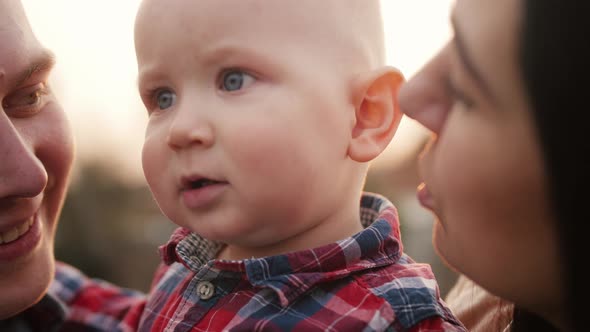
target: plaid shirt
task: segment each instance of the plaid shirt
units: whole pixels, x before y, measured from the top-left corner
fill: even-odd
[[[152,291],[141,317],[131,317],[130,321],[140,319],[139,331],[397,331],[467,331],[441,300],[436,280],[428,264],[415,264],[402,250],[397,213],[393,205],[383,197],[367,193],[361,199],[361,220],[366,229],[350,238],[317,248],[275,256],[237,261],[226,261],[214,259],[221,246],[184,229],[178,229],[173,235],[170,242],[160,248],[165,264],[157,274]]]
[[[57,262],[55,277],[46,295],[35,305],[18,315],[7,320],[0,321],[0,331],[21,332],[53,332],[62,331],[66,332],[133,331],[136,330],[124,322],[123,318],[127,315],[133,315],[132,310],[142,311],[145,296],[133,291],[116,287],[106,282],[87,278],[79,271],[63,263]]]

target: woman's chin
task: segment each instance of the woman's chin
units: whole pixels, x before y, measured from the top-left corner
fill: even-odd
[[[456,269],[451,262],[449,255],[449,243],[446,232],[439,219],[436,216],[433,224],[432,239],[433,248],[438,256],[439,256],[446,266],[454,270]]]

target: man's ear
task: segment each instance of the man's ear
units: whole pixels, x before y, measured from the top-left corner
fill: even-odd
[[[387,146],[394,135],[401,120],[402,114],[398,106],[397,93],[399,88],[404,81],[402,74],[396,69],[392,67],[382,67],[382,68],[363,74],[357,78],[353,84],[355,109],[355,121],[352,131],[351,140],[348,149],[348,156],[352,159],[359,162],[367,162],[377,157]]]

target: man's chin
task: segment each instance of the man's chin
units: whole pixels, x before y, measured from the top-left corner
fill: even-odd
[[[0,307],[0,320],[8,318],[16,315],[37,303],[46,293],[54,274],[54,261],[53,254],[42,247],[28,259],[26,263],[11,271],[12,272],[2,271],[0,278],[0,292],[1,296]]]
[[[38,296],[29,297],[31,296],[22,296],[14,298],[3,298],[0,304],[0,321],[15,316],[29,308],[41,300],[44,295],[46,291],[42,291],[35,294]]]

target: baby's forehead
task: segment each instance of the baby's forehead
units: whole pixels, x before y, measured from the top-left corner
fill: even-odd
[[[282,0],[278,1],[258,0],[144,0],[138,14],[136,25],[136,48],[140,62],[145,54],[157,54],[168,57],[177,57],[179,50],[197,55],[215,53],[209,49],[238,48],[244,47],[279,58],[298,56],[300,62],[314,58],[314,66],[323,61],[340,61],[342,67],[353,63],[371,67],[383,65],[384,59],[383,35],[379,0]]]
[[[292,27],[307,27],[311,29],[340,31],[345,30],[353,31],[358,29],[360,25],[364,25],[380,21],[380,6],[378,0],[282,0],[278,1],[256,0],[174,0],[167,1],[153,0],[143,0],[138,15],[138,21],[145,24],[157,24],[166,19],[182,22],[179,26],[213,26],[230,23],[233,21],[252,24],[263,24],[269,29],[279,29],[283,26]]]

